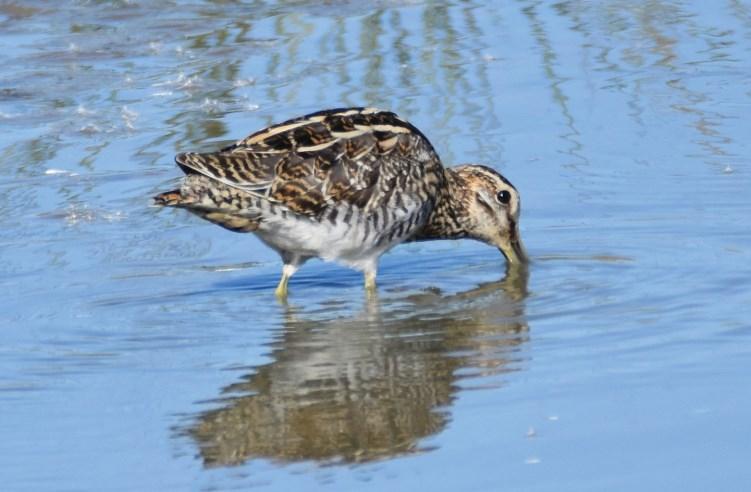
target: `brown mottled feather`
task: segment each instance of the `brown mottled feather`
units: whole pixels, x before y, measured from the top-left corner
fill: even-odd
[[[188,174],[201,174],[231,187],[261,195],[302,215],[320,216],[332,205],[350,205],[367,211],[390,205],[394,187],[398,185],[403,196],[419,196],[422,201],[432,200],[444,177],[442,166],[431,144],[414,126],[398,118],[394,113],[365,108],[351,108],[322,111],[287,121],[259,131],[216,153],[187,153],[176,156],[177,164]]]

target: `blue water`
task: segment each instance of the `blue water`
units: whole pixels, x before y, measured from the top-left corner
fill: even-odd
[[[73,1],[62,4],[30,0],[0,5],[0,396],[0,477],[4,490],[106,491],[155,490],[743,490],[749,482],[751,311],[751,167],[748,117],[751,107],[751,4],[744,1],[384,2],[207,2]],[[280,272],[279,258],[251,235],[233,234],[180,211],[150,208],[149,197],[176,184],[174,153],[212,150],[272,123],[322,108],[367,104],[396,111],[430,137],[446,165],[478,161],[497,168],[519,188],[523,200],[522,236],[533,261],[528,276],[507,276],[498,251],[470,241],[401,245],[382,259],[378,299],[367,300],[359,274],[331,264],[310,261],[291,281],[289,304],[279,304],[272,293]]]

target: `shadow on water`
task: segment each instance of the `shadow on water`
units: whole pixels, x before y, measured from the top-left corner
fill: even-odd
[[[529,337],[524,311],[528,274],[527,270],[509,270],[503,280],[482,284],[471,290],[450,295],[432,291],[396,300],[371,299],[359,315],[347,318],[311,319],[293,307],[284,306],[284,322],[270,355],[274,361],[257,368],[221,392],[222,407],[203,413],[187,432],[197,443],[205,467],[237,465],[256,458],[285,462],[311,460],[327,463],[363,462],[430,450],[420,440],[443,431],[450,417],[449,407],[464,379],[482,376],[485,384],[495,376],[518,369],[518,349]]]

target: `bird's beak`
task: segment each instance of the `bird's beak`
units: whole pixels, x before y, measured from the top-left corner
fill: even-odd
[[[529,260],[522,241],[519,234],[518,226],[515,226],[508,237],[502,237],[498,245],[499,249],[505,257],[507,261],[510,265],[519,266],[527,264]]]

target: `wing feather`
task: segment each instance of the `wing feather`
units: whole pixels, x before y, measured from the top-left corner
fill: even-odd
[[[433,195],[443,178],[443,170],[439,159],[431,144],[421,132],[392,113],[368,108],[344,108],[318,112],[263,129],[218,152],[178,154],[175,161],[188,174],[201,174],[228,186],[264,196],[271,200],[285,205],[294,212],[311,216],[327,216],[331,208],[345,205],[367,211],[393,205],[398,194],[397,206],[419,209]]]

